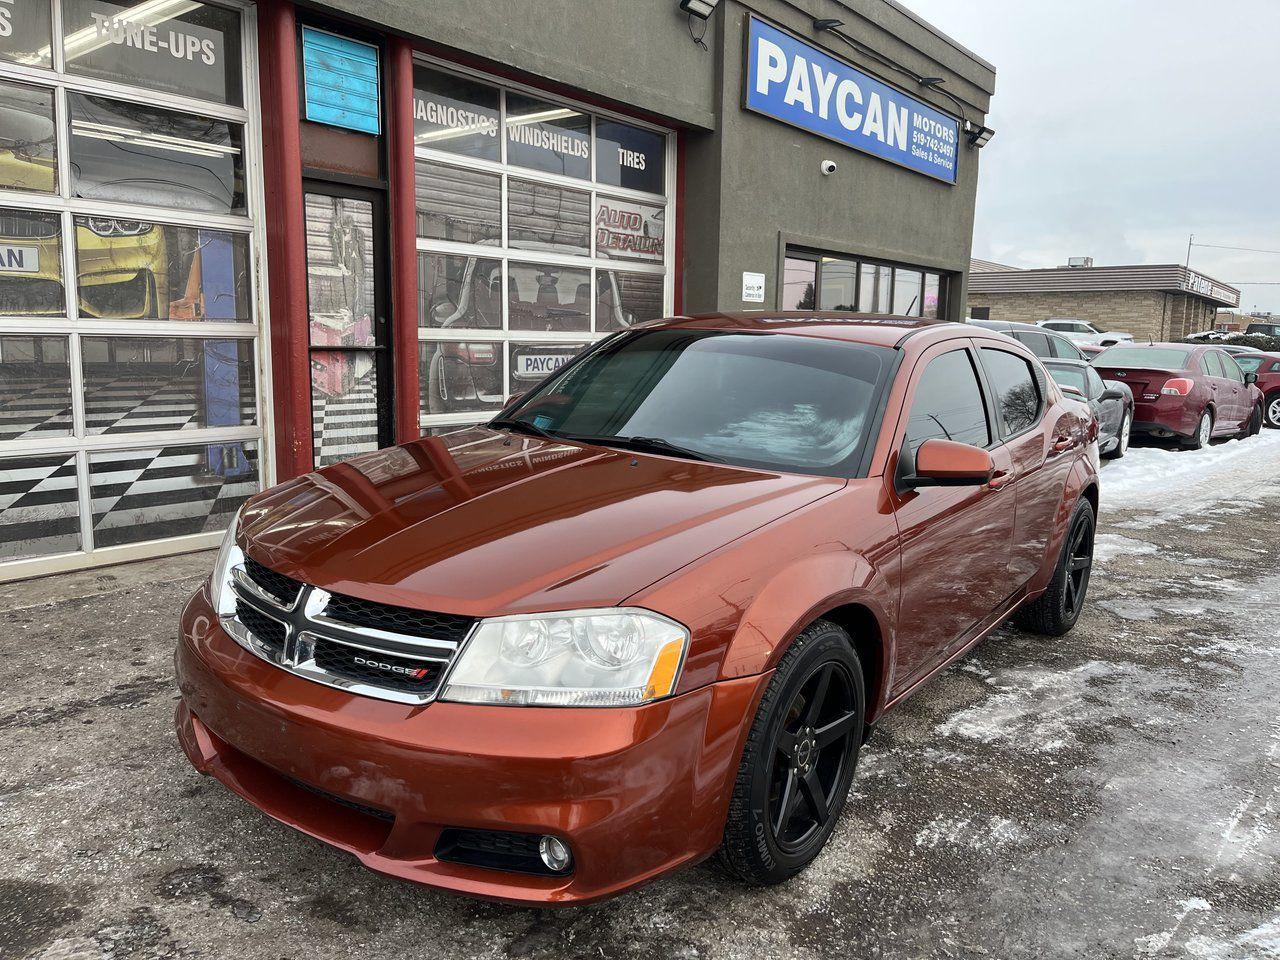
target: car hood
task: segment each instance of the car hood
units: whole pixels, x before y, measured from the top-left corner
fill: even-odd
[[[351,459],[274,487],[248,502],[241,523],[241,543],[252,557],[276,570],[330,590],[386,603],[479,616],[613,605],[703,555],[844,486],[844,480],[776,473],[510,435],[481,428],[428,438]]]

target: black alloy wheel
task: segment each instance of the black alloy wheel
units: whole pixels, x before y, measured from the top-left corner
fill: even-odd
[[[861,729],[862,709],[847,669],[836,661],[819,664],[804,682],[788,706],[783,726],[776,733],[769,777],[768,820],[776,845],[786,853],[799,854],[817,837],[824,834],[833,815],[835,795],[851,753],[850,739]]]
[[[1083,609],[1093,561],[1095,514],[1092,504],[1087,497],[1081,497],[1073,508],[1062,547],[1051,579],[1044,593],[1017,609],[1013,618],[1017,625],[1030,632],[1053,637],[1063,636],[1073,628]]]
[[[778,884],[798,874],[817,856],[835,828],[847,799],[865,729],[866,698],[862,666],[848,632],[833,623],[819,619],[800,632],[787,648],[772,673],[752,721],[735,782],[717,862],[730,876],[753,885]]]
[[[1065,580],[1063,587],[1063,616],[1073,622],[1078,617],[1084,602],[1092,566],[1094,533],[1092,512],[1082,512],[1077,515],[1068,536],[1066,559],[1063,572]]]

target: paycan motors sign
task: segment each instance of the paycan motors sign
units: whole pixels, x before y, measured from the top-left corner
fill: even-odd
[[[945,182],[955,184],[960,129],[958,120],[860,71],[820,49],[750,15],[748,29],[745,78],[745,105],[748,109]]]

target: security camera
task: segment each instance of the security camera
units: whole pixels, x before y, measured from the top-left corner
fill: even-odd
[[[820,168],[821,172],[824,176],[828,176],[836,172],[838,168],[836,161],[828,159],[821,161]]]

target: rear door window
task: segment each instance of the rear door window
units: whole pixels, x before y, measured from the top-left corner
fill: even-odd
[[[1227,374],[1222,361],[1222,356],[1217,350],[1204,355],[1203,359],[1206,372],[1209,376],[1221,378],[1227,378]]]
[[[994,392],[997,406],[1001,413],[1006,437],[1018,434],[1028,429],[1038,421],[1041,410],[1041,395],[1037,377],[1031,364],[1024,358],[1000,349],[984,347],[980,351],[983,367]]]
[[[1025,331],[1015,331],[1011,335],[1030,349],[1032,353],[1038,357],[1045,358],[1053,357],[1048,334]]]
[[[960,348],[930,360],[917,385],[906,429],[906,444],[911,456],[927,439],[946,439],[986,448],[991,442],[986,409],[977,375],[968,351]]]
[[[1086,360],[1081,351],[1070,341],[1065,338],[1057,336],[1049,335],[1050,346],[1053,351],[1053,356],[1060,358],[1078,360]]]
[[[1219,353],[1220,361],[1223,367],[1223,375],[1227,378],[1240,383],[1244,383],[1244,375],[1235,358],[1227,354]]]

